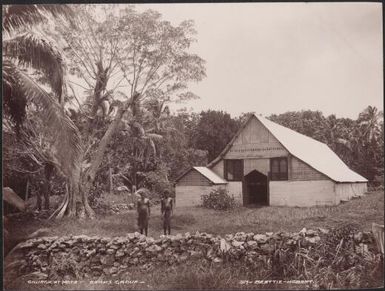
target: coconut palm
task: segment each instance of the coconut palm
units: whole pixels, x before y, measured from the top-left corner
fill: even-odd
[[[376,107],[368,106],[364,111],[360,113],[357,121],[359,130],[360,130],[360,134],[362,142],[371,142],[374,140],[378,140],[381,136],[381,129],[380,125],[383,120],[383,112],[378,110]]]
[[[383,138],[382,134],[381,125],[383,122],[383,112],[378,110],[376,107],[368,106],[364,111],[360,113],[357,122],[357,132],[356,136],[358,137],[357,142],[360,155],[362,156],[365,174],[372,181],[375,177],[383,168],[383,150],[381,146],[381,141]]]
[[[157,156],[157,148],[156,143],[163,139],[162,135],[152,132],[158,119],[153,116],[153,112],[149,111],[147,107],[142,108],[140,101],[136,100],[132,106],[133,108],[132,113],[124,122],[124,129],[125,135],[129,137],[126,145],[130,152],[130,156],[132,157],[131,164],[131,172],[132,184],[136,186],[138,185],[136,178],[140,167],[142,170],[147,168],[150,163],[151,157]],[[148,110],[143,110],[145,108]]]
[[[79,131],[64,111],[63,94],[65,87],[65,66],[59,50],[50,42],[33,30],[37,25],[52,18],[73,16],[72,9],[66,5],[38,5],[11,5],[3,6],[3,100],[5,117],[10,119],[15,126],[16,132],[19,132],[27,113],[25,108],[29,104],[33,104],[43,121],[52,145],[52,157],[55,163],[68,176],[77,161],[81,146]],[[48,90],[30,74],[38,74],[40,81],[47,84]]]

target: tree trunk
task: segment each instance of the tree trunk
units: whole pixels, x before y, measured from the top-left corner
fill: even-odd
[[[77,203],[81,202],[80,198],[80,194],[81,174],[81,169],[80,165],[77,165],[77,166],[73,172],[69,180],[69,189],[68,193],[69,197],[68,207],[66,211],[66,216],[73,217],[78,215],[77,210]]]
[[[64,198],[62,202],[58,208],[54,211],[48,219],[55,218],[59,218],[63,217],[64,214],[67,208],[68,203],[69,193],[68,183],[67,182],[65,186],[66,188],[66,192],[64,196]]]
[[[48,180],[45,176],[44,181],[44,183],[42,189],[43,187],[44,203],[44,209],[48,210],[50,206],[50,185],[49,178]]]
[[[30,184],[29,179],[28,177],[27,181],[25,193],[25,202],[27,202],[29,197],[29,186]]]
[[[109,169],[108,174],[109,172],[109,191],[110,195],[113,194],[113,178],[111,164],[110,159],[108,156],[108,161]]]
[[[113,136],[117,130],[122,119],[124,114],[132,102],[132,98],[119,108],[115,118],[108,128],[106,132],[99,143],[98,148],[91,160],[91,165],[86,174],[85,175],[85,180],[83,192],[89,193],[98,170],[103,160],[103,157],[107,148],[107,147]]]
[[[38,191],[36,191],[36,206],[39,211],[42,209],[42,200],[41,195],[42,185],[40,184],[38,188]]]
[[[76,217],[80,219],[88,218],[92,219],[95,218],[95,214],[93,210],[89,205],[88,198],[82,187],[81,170],[80,165],[78,165],[71,174],[66,186],[66,193],[64,197],[63,201],[57,210],[53,214],[51,217],[54,217],[58,219],[64,216],[71,217]]]
[[[82,172],[79,164],[73,172],[70,181],[69,202],[68,206],[68,210],[67,216],[75,216],[81,219],[86,218],[86,217],[91,219],[95,218],[95,214],[93,210],[90,206],[88,200],[88,195],[90,188],[86,189],[83,186]]]
[[[133,184],[135,187],[136,190],[138,188],[137,177],[137,173],[136,160],[133,164],[133,174],[132,181],[133,179]]]
[[[68,199],[68,203],[62,203],[61,207],[65,211],[64,215],[70,217],[76,216],[80,218],[86,217],[92,219],[96,216],[88,201],[88,197],[98,170],[103,160],[104,155],[108,145],[119,126],[124,114],[131,104],[133,99],[132,98],[119,108],[115,118],[108,128],[100,142],[97,150],[91,160],[91,165],[85,173],[82,173],[80,163],[71,174],[69,181],[69,188],[67,196],[65,199]],[[56,216],[60,219],[60,214]],[[82,156],[79,160],[83,160]],[[58,213],[61,213],[60,209]]]

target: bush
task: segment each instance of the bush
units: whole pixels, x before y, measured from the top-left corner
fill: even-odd
[[[146,172],[148,173],[143,173],[143,178],[144,178],[141,182],[138,188],[144,187],[148,189],[149,191],[149,197],[152,203],[155,204],[159,203],[164,191],[169,190],[170,191],[172,196],[175,197],[175,194],[173,190],[172,184],[166,179],[167,173],[162,170],[164,169],[157,169],[156,171]]]
[[[210,192],[209,194],[205,194],[201,196],[202,204],[203,207],[218,210],[230,210],[235,208],[236,206],[236,202],[234,198],[235,197],[230,196],[227,190],[223,188],[218,188],[220,189],[215,189]]]
[[[104,215],[112,213],[112,206],[110,202],[104,198],[102,194],[98,197],[94,196],[90,196],[89,201],[90,206],[92,207],[94,211],[98,214]]]

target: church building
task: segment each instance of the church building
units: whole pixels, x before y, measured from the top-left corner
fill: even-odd
[[[191,206],[201,204],[201,194],[207,194],[215,188],[224,188],[243,205],[300,206],[336,205],[353,197],[362,196],[367,190],[367,179],[351,170],[327,145],[271,121],[259,115],[250,115],[245,122],[217,158],[204,167],[193,167],[175,180],[176,206]]]

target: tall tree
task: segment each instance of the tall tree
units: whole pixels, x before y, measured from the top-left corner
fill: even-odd
[[[70,71],[83,80],[81,84],[71,80],[72,84],[83,88],[87,94],[85,106],[80,106],[79,111],[81,117],[78,121],[82,131],[82,136],[85,148],[81,155],[82,162],[72,174],[71,190],[67,200],[58,210],[57,214],[76,215],[76,200],[80,197],[80,203],[84,209],[83,213],[92,218],[94,213],[87,203],[87,198],[109,144],[113,137],[119,130],[123,120],[133,121],[137,119],[138,106],[147,99],[154,98],[165,103],[197,97],[192,93],[188,91],[188,83],[192,81],[200,81],[205,75],[204,61],[198,56],[188,52],[189,46],[194,40],[193,22],[185,21],[175,27],[168,22],[161,19],[161,15],[154,11],[149,10],[142,13],[136,12],[133,7],[126,7],[120,10],[118,6],[110,6],[106,5],[95,7],[87,5],[81,7],[76,27],[69,28],[62,23],[57,26],[58,36],[64,35],[65,42],[63,45],[67,52],[67,56],[74,61],[70,65]],[[98,117],[98,110],[106,107],[100,106],[107,103],[116,108],[115,114],[108,115],[108,110],[100,110],[105,113]],[[107,124],[106,130],[97,126],[101,122]],[[71,93],[79,100],[76,89]]]
[[[232,119],[230,115],[222,111],[217,111],[209,110],[207,111],[202,111],[200,114],[200,118],[196,128],[193,134],[193,147],[199,149],[208,151],[208,160],[210,161],[216,158],[226,145],[231,139],[239,128],[239,124],[236,120]]]
[[[356,138],[353,142],[353,146],[358,154],[358,160],[362,163],[358,170],[371,181],[375,180],[376,176],[381,175],[384,164],[383,158],[384,160],[383,148],[381,148],[381,140],[383,140],[383,132],[380,125],[383,124],[383,112],[378,110],[376,107],[368,106],[364,111],[360,113],[358,118],[355,132]]]
[[[173,181],[187,170],[193,166],[205,166],[207,163],[207,156],[208,152],[205,150],[201,150],[193,147],[193,133],[197,127],[199,119],[199,115],[195,113],[191,113],[181,110],[175,115],[170,115],[167,121],[167,128],[162,132],[163,138],[160,142],[159,150],[162,161],[167,167],[169,170],[169,177],[170,181]]]

